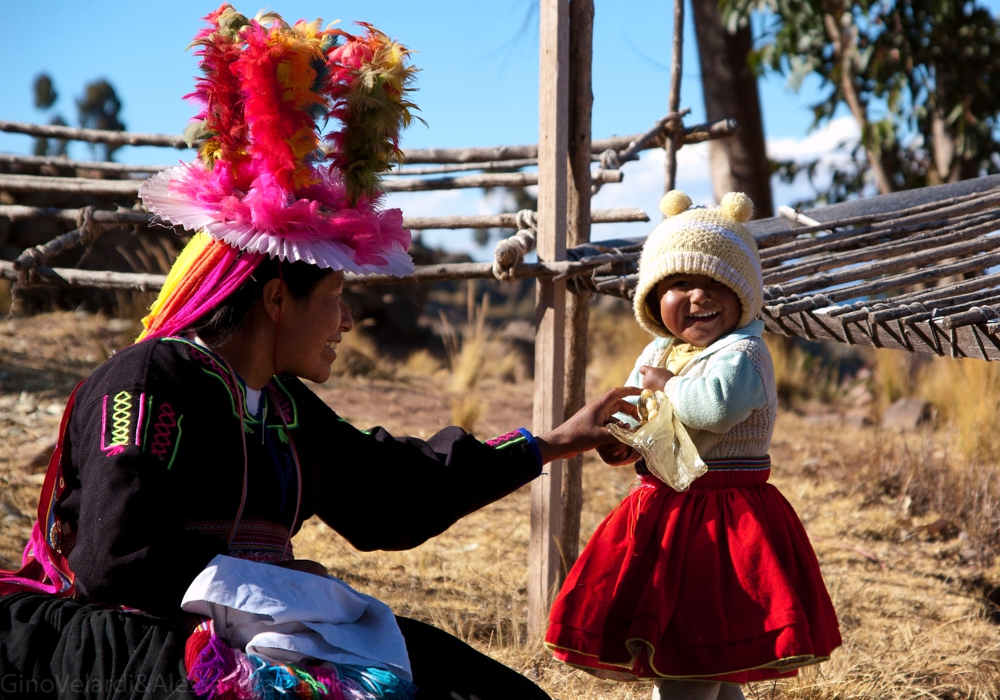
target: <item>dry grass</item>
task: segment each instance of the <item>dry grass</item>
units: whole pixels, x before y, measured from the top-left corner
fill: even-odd
[[[455,392],[466,392],[474,389],[484,375],[487,361],[494,350],[496,344],[495,335],[485,323],[489,313],[489,295],[483,297],[481,307],[470,306],[468,320],[462,331],[458,331],[450,324],[445,316],[441,316],[443,338],[449,362],[451,390]]]
[[[879,349],[874,352],[874,363],[871,383],[873,392],[880,406],[883,410],[894,402],[899,399],[913,396],[917,386],[920,363],[919,359],[909,353],[897,350]]]
[[[588,377],[596,384],[597,390],[602,392],[623,384],[633,370],[636,359],[653,338],[637,324],[629,307],[624,301],[610,308],[594,309],[591,314],[588,336],[588,348],[590,359],[588,366]]]
[[[944,427],[960,418],[959,405],[975,404],[981,421],[1000,392],[983,363],[951,362],[947,369],[920,370],[915,387],[940,406],[943,426],[935,431],[890,435],[875,429],[816,423],[782,410],[771,449],[775,467],[772,480],[799,513],[814,545],[840,620],[844,643],[829,662],[805,671],[796,679],[745,687],[747,697],[808,700],[1000,698],[1000,633],[991,622],[981,592],[1000,577],[995,551],[1000,525],[1000,490],[994,458],[966,459],[959,448],[960,430]],[[556,663],[525,631],[529,496],[526,488],[466,518],[448,532],[406,552],[359,553],[318,520],[309,520],[295,539],[296,556],[318,559],[354,587],[385,600],[399,613],[432,622],[538,682],[555,698],[630,700],[649,697],[650,685],[604,682]],[[105,320],[83,325],[68,314],[0,327],[0,361],[15,380],[1,379],[0,415],[0,508],[18,510],[0,518],[0,561],[10,565],[19,556],[38,489],[25,465],[38,446],[51,438],[59,418],[48,410],[118,342],[95,331]],[[357,426],[381,424],[396,434],[426,435],[449,420],[453,393],[426,358],[414,361],[413,378],[403,382],[342,374],[317,391]],[[594,318],[590,395],[604,382],[620,383],[647,339],[628,314]],[[531,421],[531,385],[503,383],[490,375],[499,357],[488,353],[475,386],[485,400],[479,421],[491,435]],[[629,468],[610,468],[588,455],[584,467],[584,507],[581,530],[585,541],[634,478]],[[374,361],[378,356],[370,345],[356,351]]]
[[[356,328],[352,332],[344,334],[338,349],[338,357],[331,368],[332,376],[362,376],[378,379],[388,379],[394,376],[396,368],[386,355],[380,352],[375,342],[364,333],[363,328]]]
[[[819,427],[804,417],[782,412],[774,439],[775,482],[800,514],[813,541],[841,623],[844,644],[827,663],[805,670],[796,679],[746,686],[750,698],[848,699],[1000,698],[1000,647],[997,628],[990,623],[981,592],[1000,577],[994,554],[1000,523],[1000,484],[992,467],[955,460],[949,431],[889,435],[873,428]],[[309,523],[297,540],[298,555],[318,558],[353,584],[386,599],[398,612],[431,621],[535,680],[555,698],[648,698],[650,685],[607,683],[554,662],[537,641],[528,639],[523,624],[526,612],[525,590],[529,510],[527,489],[472,515],[443,535],[410,552],[359,554],[318,523]],[[592,329],[591,391],[623,380],[648,338],[627,315],[595,314]],[[610,468],[588,456],[584,469],[583,541],[615,504],[634,477],[630,470]],[[775,362],[801,398],[836,393],[836,376],[792,351]],[[888,387],[904,385],[897,379],[874,379]],[[985,395],[990,387],[979,377]],[[817,390],[818,381],[830,388]],[[969,397],[963,388],[955,395]]]
[[[918,445],[916,436],[885,436],[869,430],[824,431],[822,435],[800,417],[784,413],[775,435],[775,483],[799,512],[812,538],[841,623],[844,644],[828,663],[803,671],[799,678],[745,687],[748,698],[848,699],[1000,698],[1000,634],[986,619],[976,586],[988,572],[961,557],[968,541],[950,531],[931,535],[926,527],[943,517],[929,504],[902,515],[903,496],[887,494],[878,484],[882,470],[920,471]],[[430,621],[532,678],[554,697],[629,700],[649,697],[650,685],[604,682],[554,662],[537,641],[525,635],[527,549],[529,529],[529,496],[526,488],[512,496],[474,514],[444,534],[409,552],[358,553],[318,521],[308,523],[296,540],[296,555],[318,559],[354,586],[385,599],[398,613]],[[634,477],[629,469],[610,468],[588,456],[584,469],[585,502],[582,526],[584,539],[613,507]],[[880,441],[893,444],[875,458]]]
[[[781,473],[773,480],[798,510],[813,540],[841,623],[844,645],[830,661],[784,685],[779,695],[812,698],[992,698],[1000,696],[1000,646],[996,627],[987,621],[982,591],[995,576],[992,559],[974,544],[997,535],[971,529],[976,523],[985,524],[980,511],[984,507],[996,517],[995,497],[982,498],[983,490],[996,494],[997,479],[993,474],[974,480],[970,469],[954,469],[945,459],[947,445],[935,434],[884,434],[877,430],[844,428],[819,435],[801,418],[787,414],[780,419],[775,451],[776,465],[786,464],[793,473]],[[795,474],[796,462],[807,467]]]
[[[467,322],[461,331],[454,328],[443,314],[441,318],[442,336],[447,354],[450,374],[447,384],[454,395],[451,404],[451,423],[474,433],[476,424],[483,412],[484,399],[478,394],[478,387],[485,378],[498,377],[505,381],[515,381],[519,360],[516,353],[505,346],[487,323],[490,312],[489,296],[484,294],[481,306],[474,305],[470,291]]]
[[[830,401],[836,398],[840,391],[838,374],[835,367],[824,365],[820,360],[796,345],[791,338],[766,332],[764,338],[771,354],[774,366],[776,387],[779,398],[787,405],[802,400]]]
[[[997,429],[997,421],[1000,414],[1000,364],[971,360],[956,360],[949,358],[936,358],[924,366],[920,374],[919,385],[916,393],[933,404],[938,410],[943,423],[953,431],[956,451],[966,460],[978,463],[1000,461],[1000,433]]]
[[[474,433],[477,422],[483,414],[483,401],[477,394],[466,393],[452,397],[451,410],[451,423],[462,428],[468,432]]]
[[[406,360],[399,368],[400,374],[411,377],[431,377],[437,375],[443,368],[442,364],[428,349],[420,349],[409,355]]]

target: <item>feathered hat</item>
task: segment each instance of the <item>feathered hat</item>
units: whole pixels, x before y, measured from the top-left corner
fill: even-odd
[[[408,50],[372,26],[361,22],[359,36],[306,20],[290,25],[273,12],[247,18],[226,3],[205,18],[208,24],[195,38],[202,74],[193,93],[187,96],[202,107],[184,134],[190,142],[201,141],[196,161],[163,171],[145,182],[138,193],[149,211],[163,220],[198,233],[178,260],[145,323],[142,339],[173,334],[211,309],[248,277],[263,256],[361,274],[381,273],[404,277],[414,270],[407,251],[411,240],[399,209],[382,209],[381,175],[400,159],[399,132],[410,123],[415,106],[407,98],[416,69],[408,64]],[[319,125],[329,122],[337,128],[323,135]]]

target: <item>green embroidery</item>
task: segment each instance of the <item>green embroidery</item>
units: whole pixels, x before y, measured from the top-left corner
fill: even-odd
[[[167,466],[167,471],[171,470],[179,450],[182,434],[182,429],[181,424],[184,416],[178,417],[177,426],[177,436],[174,445],[174,450],[170,460]]]
[[[526,438],[521,434],[519,437],[505,442],[495,446],[495,449],[504,449],[522,442],[526,442]]]
[[[236,402],[238,398],[234,396],[230,377],[221,375],[221,370],[217,371],[201,363],[200,369],[208,375],[213,377],[222,383],[229,398],[234,417],[240,417]],[[290,406],[292,417],[287,426],[290,430],[298,427],[298,413],[296,401],[277,376],[271,378],[277,385]],[[177,342],[185,345],[202,356],[209,359],[214,365],[219,363],[210,351],[194,342],[183,338],[163,338],[163,342]],[[253,432],[248,426],[260,425],[261,421],[244,411],[244,428],[246,432]],[[267,422],[267,428],[280,428],[285,427],[280,415],[275,415],[276,421]],[[266,408],[263,414],[266,420],[268,412]],[[262,395],[262,400],[266,400],[266,391]]]
[[[148,435],[149,425],[152,423],[151,416],[153,401],[153,396],[151,395],[147,398],[146,411],[146,421],[143,430],[142,445],[143,451],[148,451],[149,444]]]

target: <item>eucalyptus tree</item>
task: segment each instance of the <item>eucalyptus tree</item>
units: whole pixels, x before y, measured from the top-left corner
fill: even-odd
[[[787,179],[805,171],[816,186],[820,201],[841,201],[872,183],[880,193],[960,180],[1000,171],[1000,143],[997,138],[997,117],[1000,112],[1000,21],[973,0],[722,0],[721,10],[731,30],[745,25],[754,13],[759,19],[759,43],[751,54],[751,63],[759,73],[783,73],[796,90],[807,76],[818,76],[824,96],[812,106],[815,127],[826,123],[845,107],[858,126],[860,137],[852,162],[835,167],[828,183],[819,183],[817,163],[779,163],[779,170]]]

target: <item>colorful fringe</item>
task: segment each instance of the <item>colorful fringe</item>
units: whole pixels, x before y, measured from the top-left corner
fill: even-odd
[[[401,679],[387,670],[346,665],[314,666],[269,663],[254,655],[247,655],[229,646],[212,632],[211,623],[207,622],[199,626],[188,639],[185,651],[185,664],[192,690],[199,696],[211,700],[284,700],[291,698],[311,700],[412,700],[416,691],[414,684]]]
[[[252,273],[264,256],[260,254],[245,253],[241,255],[237,250],[202,233],[196,233],[176,260],[147,316],[142,319],[144,329],[137,342],[147,339],[172,336],[189,326],[200,317],[211,310],[228,295],[237,289]]]

